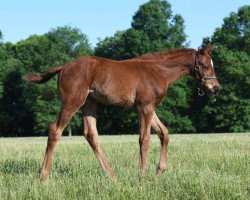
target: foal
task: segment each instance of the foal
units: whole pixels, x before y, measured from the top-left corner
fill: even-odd
[[[97,102],[101,102],[123,106],[136,108],[138,112],[140,124],[140,134],[139,138],[140,152],[140,162],[139,167],[142,174],[145,172],[146,158],[150,137],[151,126],[159,136],[161,144],[160,160],[158,166],[158,173],[165,171],[167,166],[166,162],[167,148],[169,140],[168,130],[161,122],[157,116],[155,110],[162,100],[167,90],[168,86],[185,75],[192,75],[200,84],[200,89],[204,89],[208,94],[217,94],[219,91],[219,84],[215,76],[212,60],[210,56],[212,45],[208,45],[198,50],[190,49],[178,49],[162,53],[154,54],[133,59],[120,61],[116,61],[92,56],[84,56],[66,65],[54,68],[42,74],[29,74],[24,78],[31,83],[43,83],[47,81],[55,75],[59,73],[58,84],[58,88],[62,103],[61,111],[55,121],[50,126],[46,151],[41,171],[39,175],[40,180],[45,180],[48,176],[52,160],[52,156],[57,143],[64,129],[79,108],[83,106],[84,135],[92,148],[104,172],[111,178],[115,178],[115,175],[107,161],[101,149],[98,139],[98,134],[96,126],[96,110]]]

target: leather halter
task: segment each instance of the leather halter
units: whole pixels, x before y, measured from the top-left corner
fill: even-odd
[[[215,76],[208,76],[204,75],[201,71],[201,68],[205,66],[203,66],[199,65],[198,56],[197,54],[199,53],[195,52],[195,61],[194,74],[198,75],[199,79],[199,81],[197,78],[198,88],[198,94],[199,96],[203,96],[204,94],[204,89],[203,91],[204,83],[205,81],[213,79],[217,79],[216,78]]]

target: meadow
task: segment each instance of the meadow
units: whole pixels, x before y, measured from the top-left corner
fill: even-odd
[[[156,166],[159,160],[160,143],[156,135],[152,135],[148,155],[147,172],[145,176],[141,177],[138,172],[139,147],[138,146],[138,135],[100,136],[101,145],[107,158],[117,175],[117,181],[112,181],[105,177],[90,147],[85,140],[83,136],[71,137],[62,137],[54,155],[51,173],[49,179],[45,182],[40,182],[37,176],[39,170],[43,159],[47,139],[43,137],[17,138],[0,138],[0,200],[20,199],[106,199],[190,199],[250,199],[250,133],[240,133],[238,134],[204,134],[196,135],[192,134],[184,135],[170,135],[169,153],[168,160],[168,169],[165,173],[158,177],[156,175]]]

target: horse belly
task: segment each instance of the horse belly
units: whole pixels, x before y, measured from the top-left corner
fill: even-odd
[[[91,87],[90,90],[89,95],[93,98],[97,100],[99,102],[106,104],[111,104],[120,106],[131,107],[134,105],[135,96],[135,92],[131,90],[126,89],[118,91],[114,90],[110,90],[108,91],[104,89],[99,89],[95,87]]]

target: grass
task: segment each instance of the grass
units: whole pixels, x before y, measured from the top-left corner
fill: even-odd
[[[250,199],[250,133],[242,134],[216,134],[194,135],[170,135],[168,170],[158,178],[156,175],[156,168],[159,158],[160,145],[157,137],[153,134],[148,155],[147,172],[146,177],[140,177],[138,171],[138,161],[139,155],[138,136],[101,136],[100,138],[102,147],[106,156],[118,177],[116,182],[111,181],[104,176],[98,163],[90,147],[85,141],[83,137],[63,137],[60,142],[55,152],[50,177],[46,182],[40,182],[36,176],[40,168],[46,145],[46,138],[0,138],[0,200],[19,199],[106,199],[203,199]]]

